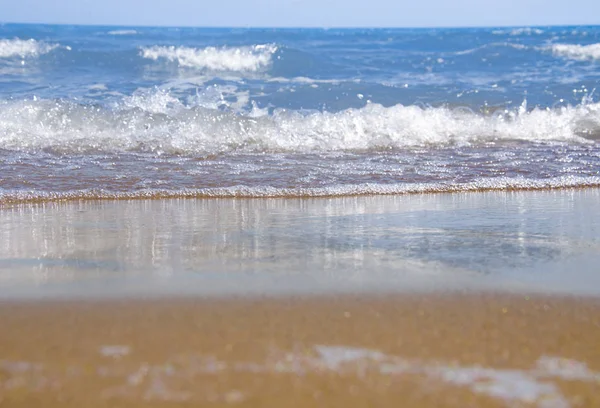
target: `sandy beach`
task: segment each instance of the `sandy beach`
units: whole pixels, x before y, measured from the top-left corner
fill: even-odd
[[[260,407],[358,406],[449,407],[483,406],[580,407],[599,406],[600,372],[600,300],[587,298],[461,293],[431,293],[426,295],[297,297],[250,299],[174,299],[90,301],[3,302],[0,306],[0,405],[10,407],[36,407],[237,406]]]
[[[600,303],[597,272],[600,231],[596,208],[598,190],[541,192],[355,197],[337,199],[82,201],[1,206],[0,260],[0,407],[28,407],[246,406],[251,407],[373,406],[392,407],[533,407],[551,408],[600,406]]]

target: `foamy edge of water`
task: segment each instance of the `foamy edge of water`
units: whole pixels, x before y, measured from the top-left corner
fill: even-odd
[[[452,184],[440,183],[377,184],[373,183],[343,185],[319,188],[279,188],[267,186],[254,187],[239,185],[240,186],[174,190],[162,189],[149,189],[134,191],[83,190],[58,192],[11,190],[0,190],[0,204],[35,202],[89,200],[125,200],[191,198],[312,198],[352,196],[426,194],[504,191],[536,191],[585,188],[600,188],[600,176],[581,177],[575,176],[563,176],[549,179],[501,178],[484,178],[472,182]]]

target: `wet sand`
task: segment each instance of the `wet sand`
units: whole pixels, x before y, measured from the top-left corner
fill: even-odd
[[[600,189],[537,192],[350,197],[330,199],[223,199],[90,201],[55,203],[0,205],[0,299],[47,298],[134,297],[154,294],[162,296],[206,296],[381,292],[408,292],[463,288],[510,291],[520,290],[525,293],[600,295],[600,218],[597,211]]]
[[[55,408],[168,406],[329,407],[530,407],[553,408],[600,406],[600,218],[597,211],[600,189],[574,191],[355,197],[332,199],[94,201],[0,205],[0,407]]]
[[[423,294],[250,298],[201,299],[197,298],[162,298],[130,300],[60,301],[5,301],[0,304],[0,407],[96,407],[189,406],[308,407],[315,406],[466,407],[471,406],[600,407],[600,299],[594,298],[448,292]]]

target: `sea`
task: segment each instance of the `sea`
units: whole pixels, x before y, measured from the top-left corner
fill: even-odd
[[[395,291],[476,286],[508,291],[600,295],[600,215],[600,26],[403,29],[313,29],[130,27],[4,24],[0,26],[0,297],[176,294],[180,295],[306,293],[373,290]]]
[[[304,197],[600,187],[600,26],[431,29],[290,29],[131,27],[2,24],[0,28],[0,203],[71,199],[189,197]]]

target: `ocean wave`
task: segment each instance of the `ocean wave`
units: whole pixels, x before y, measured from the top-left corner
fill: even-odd
[[[7,58],[20,57],[18,58],[35,57],[45,54],[59,47],[59,44],[46,43],[42,41],[38,41],[34,39],[24,40],[17,38],[13,39],[0,39],[0,58]]]
[[[338,85],[343,82],[359,83],[362,81],[357,78],[353,78],[345,80],[335,79],[315,79],[307,77],[298,76],[296,77],[287,78],[283,77],[276,77],[268,78],[265,82],[278,83],[306,84],[308,85],[317,84],[325,84]]]
[[[522,28],[517,28],[498,30],[493,30],[491,34],[500,35],[520,36],[523,35],[540,35],[544,33],[544,30],[538,28],[526,27],[520,27]]]
[[[484,50],[498,48],[511,48],[517,50],[525,50],[529,48],[528,46],[521,44],[506,42],[496,42],[494,43],[490,43],[486,44],[473,48],[465,50],[458,51],[450,53],[450,55],[467,55],[475,53]]]
[[[141,57],[155,61],[162,60],[177,64],[181,67],[192,68],[200,70],[244,72],[255,72],[263,70],[271,66],[273,54],[278,50],[277,46],[270,44],[261,44],[259,45],[236,47],[208,47],[200,49],[181,46],[180,47],[170,46],[161,46],[145,47],[141,49]]]
[[[600,43],[597,43],[588,45],[570,44],[553,44],[550,48],[553,54],[557,56],[569,59],[582,61],[591,60],[600,60]]]
[[[166,189],[147,189],[135,191],[110,191],[102,189],[55,192],[11,190],[0,190],[0,204],[5,203],[86,200],[120,200],[143,199],[204,198],[309,198],[377,195],[397,195],[420,194],[473,192],[508,191],[533,191],[600,187],[600,177],[561,176],[541,179],[528,179],[519,177],[482,178],[475,181],[464,183],[417,183],[383,184],[372,183],[358,184],[350,184],[327,187],[280,188],[268,186],[240,186],[174,190]]]
[[[139,33],[135,30],[129,29],[125,30],[116,30],[108,31],[107,34],[110,35],[115,35],[117,36],[122,35],[136,35]]]
[[[368,104],[363,108],[332,112],[300,112],[280,109],[270,112],[256,107],[245,113],[187,105],[168,95],[129,97],[112,109],[95,105],[83,105],[70,101],[38,100],[0,102],[0,148],[11,150],[53,149],[68,152],[105,151],[145,151],[192,154],[210,154],[234,151],[279,151],[302,152],[370,150],[385,150],[426,145],[469,144],[520,140],[537,142],[554,141],[584,143],[600,139],[600,104],[590,103],[553,109],[538,109],[528,110],[524,104],[517,110],[484,115],[464,108],[405,106],[401,105],[386,107],[376,104]]]

